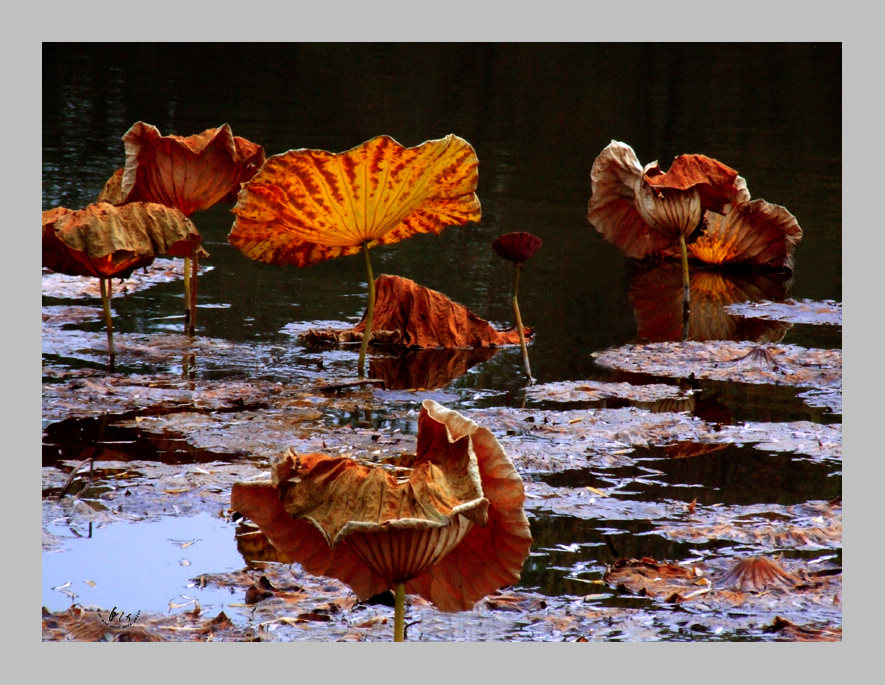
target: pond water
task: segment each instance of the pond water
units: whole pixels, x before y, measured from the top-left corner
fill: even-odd
[[[842,302],[841,45],[837,44],[301,44],[185,45],[43,44],[43,210],[61,205],[76,210],[95,200],[108,178],[123,162],[121,135],[139,119],[167,134],[189,135],[229,122],[234,134],[263,145],[268,156],[298,147],[343,151],[383,132],[408,146],[455,132],[477,149],[482,221],[371,251],[375,273],[397,274],[444,293],[500,328],[511,325],[510,266],[489,247],[498,234],[529,230],[544,241],[519,280],[522,320],[536,330],[529,356],[539,385],[570,381],[652,383],[661,379],[599,365],[594,353],[644,340],[640,269],[599,236],[586,220],[592,160],[614,138],[632,146],[643,164],[658,159],[664,169],[677,153],[703,153],[733,167],[746,179],[751,195],[788,208],[804,231],[790,280],[752,283],[762,300]],[[616,557],[699,558],[732,543],[692,543],[655,533],[639,504],[697,500],[698,506],[789,506],[841,496],[841,463],[732,445],[712,455],[670,460],[653,451],[635,453],[631,463],[526,477],[541,488],[618,488],[629,509],[622,519],[607,509],[596,519],[529,507],[535,544],[520,587],[551,596],[582,595]],[[307,349],[296,334],[317,322],[356,323],[367,304],[364,264],[355,256],[300,269],[251,262],[226,242],[234,217],[223,203],[193,216],[209,254],[198,284],[197,337],[232,345],[225,353],[197,352],[192,358],[120,356],[117,374],[173,374],[204,382],[250,379],[282,384],[301,382],[319,369],[355,367],[357,351]],[[129,594],[134,609],[165,611],[199,573],[231,571],[239,562],[232,524],[206,512],[72,531],[69,513],[44,505],[44,536],[64,541],[43,555],[43,604],[54,611],[71,606],[65,582],[79,582],[76,601],[108,607],[128,602],[114,578],[124,577],[142,547],[158,556],[148,575],[165,577],[160,585],[133,578],[142,594]],[[527,402],[519,348],[502,348],[441,388],[417,396],[408,389],[375,392],[369,406],[323,408],[325,427],[364,425],[383,434],[414,431],[413,420],[393,410],[428,396],[464,412],[551,405]],[[809,406],[792,387],[695,380],[694,416],[733,425],[750,422],[841,424],[841,409]],[[44,323],[44,471],[69,467],[108,435],[71,437],[47,408],[46,389],[68,373],[103,368],[103,324],[98,315],[57,329],[88,342],[59,344]],[[181,281],[174,280],[113,297],[114,331],[123,340],[181,333],[184,322]],[[236,460],[236,456],[199,452],[183,433],[163,457],[157,456],[156,437],[128,434],[120,440],[140,447],[124,457],[212,468],[213,459]],[[842,348],[841,325],[790,322],[768,337],[779,344],[821,349]],[[43,295],[44,319],[52,308],[82,304],[82,299]],[[603,605],[636,604],[595,586]],[[44,473],[44,501],[56,496],[60,483]],[[758,326],[738,329],[735,340],[761,340]],[[615,408],[632,404],[611,399],[583,406]],[[223,605],[226,589],[199,600]],[[747,292],[746,275],[732,274]],[[791,559],[811,552],[789,550]],[[185,550],[176,544],[199,539]],[[727,554],[740,555],[740,541]]]

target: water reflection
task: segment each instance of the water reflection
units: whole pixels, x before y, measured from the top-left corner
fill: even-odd
[[[417,389],[434,390],[445,386],[455,379],[465,374],[469,369],[477,364],[491,359],[497,352],[497,348],[479,347],[467,349],[442,349],[412,350],[390,356],[374,356],[370,359],[369,378],[384,380],[387,390]]]
[[[686,334],[683,316],[683,288],[681,266],[671,262],[648,266],[639,266],[631,277],[629,296],[636,320],[638,337],[651,342],[676,341],[686,339],[698,341],[713,340],[726,340],[764,342],[779,342],[793,324],[777,321],[740,317],[727,313],[725,307],[732,304],[767,300],[784,301],[791,285],[791,276],[779,271],[748,269],[733,270],[692,268],[690,274],[691,305]]]

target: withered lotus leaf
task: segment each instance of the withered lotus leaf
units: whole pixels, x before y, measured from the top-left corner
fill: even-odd
[[[743,592],[751,591],[758,592],[775,589],[786,590],[792,589],[801,582],[799,577],[785,570],[775,562],[764,557],[756,556],[738,560],[726,573],[716,580],[717,587],[733,588]]]
[[[264,147],[233,135],[228,123],[190,136],[162,135],[156,127],[140,121],[134,124],[124,135],[125,164],[122,173],[118,171],[112,176],[100,197],[118,203],[138,201],[156,202],[179,209],[188,217],[198,210],[208,208],[223,200],[233,201],[242,183],[250,179],[265,161]]]
[[[588,205],[588,220],[605,239],[618,247],[629,257],[641,259],[649,255],[665,253],[681,235],[687,238],[697,227],[705,210],[720,212],[732,204],[749,200],[746,182],[735,170],[705,155],[681,155],[675,159],[669,171],[663,172],[655,161],[642,168],[634,151],[629,145],[613,140],[597,157],[591,170],[592,195]]]
[[[701,154],[684,154],[676,157],[667,172],[663,172],[657,162],[646,165],[642,179],[649,185],[657,189],[689,190],[693,189],[698,191],[704,209],[721,213],[726,205],[749,200],[746,182],[735,170],[714,159]]]
[[[493,241],[492,246],[497,254],[507,260],[519,265],[524,263],[533,256],[536,251],[541,247],[542,243],[541,239],[531,233],[523,232],[512,232],[501,235]]]
[[[688,246],[689,255],[710,264],[742,263],[789,269],[793,269],[793,253],[802,236],[802,231],[795,217],[784,207],[757,199],[732,205],[722,214],[709,211],[705,213],[705,228],[703,234]]]
[[[310,573],[339,578],[363,600],[403,582],[407,593],[418,594],[445,611],[469,610],[478,599],[505,585],[517,582],[532,541],[523,507],[525,497],[522,480],[492,433],[461,415],[427,399],[420,411],[416,454],[394,470],[379,464],[367,465],[345,457],[332,457],[320,454],[298,455],[291,451],[273,466],[272,481],[234,484],[230,506],[254,522],[286,559],[300,563]]]
[[[595,160],[591,169],[592,194],[588,204],[588,220],[605,239],[619,248],[629,257],[639,259],[658,253],[673,243],[666,236],[654,230],[643,220],[635,206],[635,199],[642,181],[643,169],[631,147],[614,139]]]
[[[128,277],[135,269],[152,263],[156,255],[190,256],[202,250],[200,235],[193,223],[178,210],[156,203],[135,202],[117,207],[108,203],[94,203],[80,210],[72,210],[61,207],[42,212],[43,266],[59,273],[99,277]]]
[[[301,148],[268,158],[264,166],[242,189],[233,211],[237,215],[228,240],[250,259],[273,264],[292,264],[302,267],[340,256],[355,254],[365,245],[392,244],[418,233],[438,233],[446,227],[480,220],[482,207],[475,193],[478,177],[478,159],[471,144],[452,134],[408,149],[384,134],[343,153]]]
[[[408,278],[393,275],[381,274],[375,281],[376,299],[372,330],[372,342],[406,348],[464,348],[491,347],[520,343],[517,330],[500,331],[463,305],[455,302],[442,293],[425,287]],[[303,337],[314,342],[346,343],[360,341],[365,331],[366,322],[365,317],[351,329],[340,330],[330,329],[311,330]],[[532,335],[532,329],[526,329],[528,335]]]

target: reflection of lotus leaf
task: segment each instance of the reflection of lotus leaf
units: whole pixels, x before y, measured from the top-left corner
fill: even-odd
[[[384,380],[384,388],[389,390],[406,389],[417,389],[432,390],[446,386],[453,380],[463,375],[474,365],[488,360],[498,352],[495,348],[481,347],[466,349],[433,349],[409,350],[395,356],[380,356],[372,359],[369,368],[369,378]]]
[[[766,271],[751,271],[731,272],[694,269],[690,274],[690,283],[692,304],[689,316],[687,338],[693,340],[751,340],[757,342],[776,342],[782,339],[791,326],[786,323],[741,317],[730,314],[725,308],[734,303],[767,300],[782,300],[786,295],[789,282]],[[629,295],[637,323],[637,333],[640,338],[656,342],[681,340],[684,333],[682,274],[677,264],[666,262],[647,269],[638,269],[633,276]]]
[[[379,464],[365,465],[348,458],[291,454],[274,466],[273,482],[237,483],[232,490],[231,506],[259,525],[272,544],[311,573],[335,577],[349,584],[362,600],[405,581],[405,592],[419,594],[446,611],[466,610],[487,593],[517,581],[532,540],[523,510],[524,492],[521,479],[494,436],[486,429],[430,400],[425,401],[420,412],[416,455],[393,474]]]
[[[305,266],[339,256],[358,253],[363,245],[392,244],[417,233],[439,233],[446,225],[458,225],[480,219],[480,204],[475,194],[478,162],[473,148],[464,140],[451,134],[442,139],[428,141],[416,147],[404,148],[388,136],[376,137],[346,152],[335,154],[320,150],[296,150],[270,157],[263,168],[244,188],[233,211],[237,217],[228,240],[248,257],[262,262]]]

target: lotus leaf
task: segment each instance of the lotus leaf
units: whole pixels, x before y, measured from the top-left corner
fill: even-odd
[[[236,483],[231,494],[231,507],[259,525],[272,544],[290,561],[297,561],[310,573],[335,577],[350,585],[362,600],[395,586],[400,607],[403,591],[418,594],[445,611],[469,610],[478,599],[502,586],[517,582],[532,541],[523,507],[525,495],[521,479],[492,432],[431,400],[424,400],[419,418],[416,454],[402,459],[394,473],[386,465],[360,463],[350,458],[289,453],[273,467],[273,481]]]

